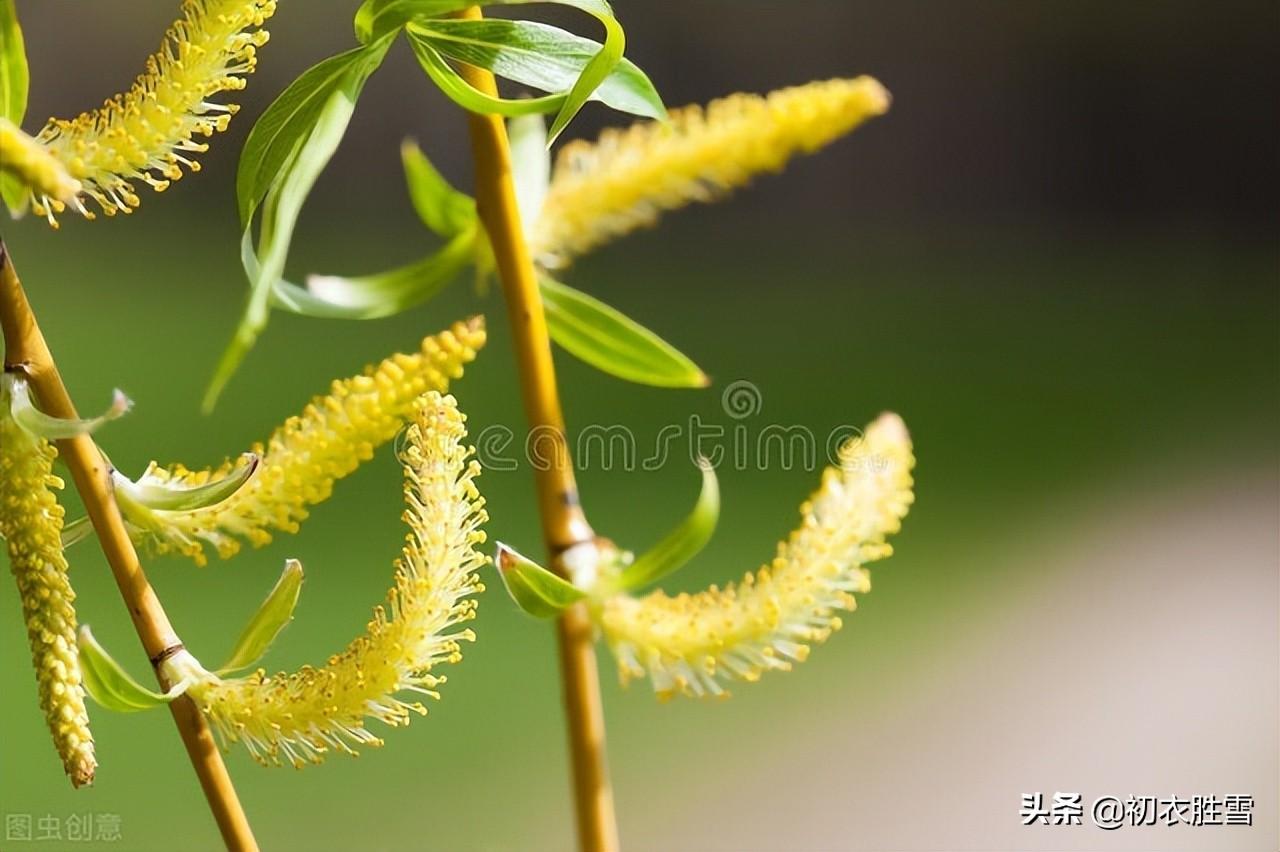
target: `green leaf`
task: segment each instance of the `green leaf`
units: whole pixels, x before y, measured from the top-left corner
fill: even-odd
[[[527,237],[531,235],[541,212],[550,183],[551,161],[546,141],[546,126],[541,116],[534,115],[511,119],[508,124],[514,186],[522,225]]]
[[[0,117],[10,120],[15,126],[19,126],[26,114],[29,86],[29,74],[24,41],[13,0],[0,0]],[[0,173],[0,197],[15,216],[25,210],[26,189],[20,180],[8,173]]]
[[[463,78],[428,41],[420,36],[412,28],[407,31],[409,42],[420,65],[440,90],[458,105],[469,111],[482,114],[495,114],[503,116],[514,116],[553,112],[560,110],[566,101],[566,95],[549,95],[537,98],[517,99],[508,99],[491,95],[475,87]]]
[[[720,507],[720,499],[718,481],[713,468],[707,459],[701,457],[698,462],[703,478],[700,496],[693,510],[678,526],[652,548],[637,558],[623,572],[620,579],[622,590],[633,591],[656,582],[682,567],[701,551],[711,539],[718,522]]]
[[[555,139],[592,95],[610,76],[622,58],[625,48],[625,34],[606,0],[367,0],[356,16],[357,37],[365,40],[382,37],[413,21],[435,18],[476,5],[522,5],[534,2],[549,2],[578,9],[597,18],[605,28],[605,39],[599,51],[585,62],[581,72],[556,107],[551,107],[552,101],[541,99],[537,110],[559,109],[549,131],[550,142]],[[510,101],[473,97],[474,89],[468,92],[443,71],[448,66],[433,47],[427,57],[415,46],[425,69],[450,96],[472,111],[494,113],[509,116],[524,113],[508,112]]]
[[[288,559],[280,579],[243,630],[229,658],[216,673],[223,675],[252,666],[264,655],[281,631],[291,621],[300,595],[303,579],[303,569],[300,561]]]
[[[29,72],[24,41],[13,0],[0,0],[0,117],[6,118],[16,125],[20,125],[26,114],[29,88]]]
[[[345,90],[354,103],[365,82],[381,63],[394,38],[385,37],[375,42],[326,59],[306,71],[281,93],[256,122],[242,150],[237,173],[237,195],[242,228],[247,228],[258,205],[288,166],[290,158],[296,156],[299,146],[312,132],[320,119],[320,115],[335,92]]]
[[[508,593],[521,610],[537,618],[548,618],[556,616],[565,609],[586,597],[586,593],[569,582],[535,563],[503,544],[499,542],[495,563]]]
[[[61,545],[64,551],[86,539],[94,532],[90,519],[86,516],[82,516],[64,524],[61,536]]]
[[[477,218],[476,202],[471,197],[455,189],[434,166],[415,142],[407,140],[401,146],[401,155],[410,197],[417,214],[426,226],[438,235],[447,238],[453,237],[475,225]]]
[[[615,309],[585,294],[543,275],[539,280],[550,334],[553,340],[576,357],[608,374],[637,383],[662,387],[685,388],[705,387],[710,380],[693,362],[664,340]]]
[[[600,53],[603,45],[553,26],[530,21],[441,19],[422,21],[411,25],[410,32],[424,39],[441,54],[450,59],[486,69],[501,77],[551,93],[569,92],[592,59]],[[644,72],[625,58],[620,60],[590,97],[618,110],[650,118],[663,118],[667,114],[660,97]]]
[[[242,223],[246,235],[251,232],[253,215],[260,202],[263,208],[257,255],[261,265],[250,271],[250,293],[245,313],[219,363],[201,405],[207,413],[267,323],[273,288],[283,275],[292,234],[307,196],[342,140],[365,82],[381,63],[394,37],[393,33],[370,44],[322,62],[303,74],[268,108],[251,133],[241,157],[237,185]]]
[[[223,502],[244,486],[256,471],[261,459],[256,453],[245,453],[229,475],[201,486],[183,486],[168,480],[160,480],[144,474],[136,483],[117,471],[112,472],[112,482],[117,497],[123,505],[126,500],[149,510],[180,512],[194,511],[211,507]]]
[[[356,277],[310,275],[305,288],[282,279],[277,281],[272,294],[272,307],[307,316],[336,319],[361,320],[392,316],[422,304],[442,291],[473,259],[478,230],[475,225],[458,235],[439,251],[415,263],[382,273]]]
[[[87,419],[63,419],[46,414],[37,408],[26,380],[13,374],[8,374],[2,378],[9,387],[11,416],[25,431],[51,441],[57,441],[91,433],[104,424],[120,417],[130,410],[132,403],[119,389],[114,390],[112,404],[102,415]]]
[[[184,692],[189,684],[185,682],[177,684],[166,693],[159,693],[142,687],[101,647],[87,625],[80,628],[78,635],[79,658],[83,683],[87,692],[94,700],[105,708],[119,712],[135,712],[149,709],[169,703]]]

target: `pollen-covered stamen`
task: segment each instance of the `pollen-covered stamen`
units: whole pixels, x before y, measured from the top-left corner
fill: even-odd
[[[303,765],[320,762],[330,750],[355,755],[357,747],[376,747],[383,742],[365,727],[367,718],[395,727],[407,724],[413,715],[426,715],[427,707],[404,693],[436,698],[444,677],[432,673],[436,666],[461,660],[461,643],[474,641],[474,631],[459,626],[475,617],[476,603],[472,596],[484,590],[476,574],[488,559],[477,549],[486,539],[480,528],[488,519],[474,482],[480,471],[465,444],[464,418],[453,399],[431,392],[423,399],[404,452],[407,541],[396,565],[395,582],[383,605],[376,607],[365,632],[321,667],[305,666],[297,671],[269,676],[262,669],[245,678],[223,679],[209,672],[185,651],[165,663],[166,676],[172,683],[191,678],[189,692],[225,744],[241,741],[259,763]]]
[[[142,203],[132,184],[142,182],[161,192],[186,171],[198,171],[198,164],[181,153],[200,153],[208,147],[194,137],[208,137],[225,130],[236,107],[209,102],[209,98],[219,93],[244,89],[244,76],[255,71],[257,49],[268,41],[267,31],[258,29],[275,11],[277,0],[184,0],[181,17],[167,32],[159,51],[148,58],[145,69],[129,90],[106,100],[100,108],[71,120],[52,118],[35,138],[81,187],[69,199],[43,189],[32,191],[32,210],[56,223],[55,215],[66,210],[65,201],[87,218],[95,218],[80,200],[80,195],[93,199],[104,214],[130,213]]]
[[[839,466],[826,469],[820,489],[801,507],[802,523],[780,547],[773,561],[734,585],[673,597],[659,591],[640,598],[616,594],[596,604],[596,616],[618,661],[622,682],[647,675],[662,698],[675,695],[714,696],[725,695],[724,681],[755,681],[767,670],[785,671],[808,657],[810,645],[822,642],[842,626],[838,611],[855,609],[854,594],[869,591],[870,579],[864,564],[892,554],[885,537],[898,531],[912,501],[912,448],[906,429],[897,415],[885,414],[842,449]]]

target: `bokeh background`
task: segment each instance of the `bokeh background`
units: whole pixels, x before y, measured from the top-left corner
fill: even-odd
[[[560,356],[569,424],[627,424],[644,442],[693,414],[729,426],[719,394],[740,378],[759,387],[764,407],[747,425],[804,424],[818,433],[892,409],[905,416],[918,444],[918,503],[847,627],[795,672],[740,689],[730,702],[657,704],[643,683],[623,691],[601,658],[621,833],[631,850],[1277,849],[1279,343],[1277,106],[1280,11],[1273,2],[880,2],[618,1],[630,49],[672,105],[843,74],[875,73],[896,96],[891,115],[722,206],[686,211],[577,265],[567,279],[658,329],[716,377],[712,390],[680,393],[627,386]],[[302,68],[349,45],[354,0],[283,1],[240,117],[203,160],[205,169],[126,220],[4,223],[3,232],[75,397],[88,410],[119,385],[138,402],[134,414],[102,436],[115,462],[134,472],[152,458],[204,464],[241,451],[327,384],[476,310],[489,314],[493,342],[456,390],[475,427],[522,423],[502,305],[461,283],[429,305],[394,320],[345,324],[278,316],[211,418],[198,415],[198,398],[242,305],[233,185],[236,155],[254,117]],[[265,850],[564,850],[573,842],[552,632],[515,611],[494,582],[481,602],[478,636],[427,719],[389,734],[387,748],[300,772],[260,769],[236,749],[228,760]],[[269,667],[321,661],[360,630],[384,592],[401,535],[399,473],[385,450],[316,510],[301,534],[204,570],[167,558],[148,568],[187,645],[206,659],[221,656],[288,556],[303,559],[309,575],[297,619],[270,654]],[[42,815],[119,814],[123,841],[78,849],[213,850],[218,840],[167,714],[94,714],[101,768],[94,788],[73,793],[53,758],[37,707],[15,591],[0,583],[0,813]],[[402,44],[370,83],[348,139],[306,208],[290,272],[374,272],[430,250],[402,189],[397,144],[413,135],[459,185],[470,184],[463,119],[427,86]],[[175,12],[173,0],[18,0],[33,67],[31,120],[74,113],[127,85]],[[721,471],[725,507],[717,541],[670,586],[689,590],[734,577],[769,557],[818,475],[779,467]],[[1022,827],[1022,793],[1102,795],[1253,795],[1253,827]],[[655,472],[587,469],[580,481],[597,529],[630,547],[654,541],[696,496],[696,473],[680,456]],[[141,676],[146,669],[103,561],[90,542],[73,552],[80,617]],[[496,537],[537,552],[531,476],[527,468],[484,477]],[[624,120],[590,107],[573,134]]]

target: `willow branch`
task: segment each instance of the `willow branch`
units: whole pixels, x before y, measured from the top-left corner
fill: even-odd
[[[87,434],[57,442],[60,455],[70,471],[144,649],[154,667],[183,647],[141,566],[118,509],[110,487],[110,471],[93,440]],[[0,317],[5,347],[4,370],[23,372],[45,412],[58,418],[77,419],[77,414],[4,245],[0,239]],[[258,847],[221,756],[202,715],[191,700],[183,696],[170,704],[171,712],[228,850],[235,852],[256,852]],[[171,685],[160,681],[164,689]]]
[[[510,150],[505,126],[500,116],[469,114],[479,212],[491,242],[508,309],[517,358],[523,402],[539,464],[534,465],[543,534],[552,567],[566,577],[563,555],[573,547],[593,546],[594,534],[581,508],[566,435],[548,331],[536,271],[524,237],[513,183]],[[583,852],[611,852],[619,846],[605,751],[605,733],[594,647],[593,627],[584,603],[564,611],[557,624],[564,699],[572,760],[579,843]],[[498,92],[492,73],[465,65],[461,71],[470,84],[493,95]],[[478,8],[470,8],[463,16],[474,20],[482,17]]]

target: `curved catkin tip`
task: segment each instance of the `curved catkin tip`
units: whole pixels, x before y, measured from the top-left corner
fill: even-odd
[[[408,432],[404,460],[407,539],[395,569],[394,584],[361,635],[320,667],[305,666],[296,671],[267,676],[261,671],[244,678],[224,679],[205,670],[185,651],[165,663],[170,681],[192,680],[188,691],[225,744],[240,742],[263,764],[303,766],[321,762],[331,750],[356,756],[356,748],[380,746],[381,740],[365,726],[370,718],[395,728],[409,723],[413,715],[426,715],[421,697],[437,698],[445,678],[432,672],[439,664],[460,662],[463,643],[473,641],[475,633],[461,625],[475,618],[475,595],[484,590],[476,572],[489,560],[477,548],[486,540],[480,528],[488,519],[474,482],[480,470],[466,445],[464,419],[453,398],[430,392],[422,398]]]
[[[621,593],[605,600],[595,609],[602,631],[616,657],[623,682],[648,675],[658,695],[722,696],[729,681],[755,682],[765,671],[784,671],[807,658],[812,645],[822,642],[842,625],[838,612],[855,608],[854,594],[870,591],[870,577],[865,564],[891,555],[886,536],[896,533],[912,502],[914,456],[907,428],[896,414],[884,414],[842,447],[837,464],[825,470],[821,486],[801,508],[801,524],[779,548],[775,559],[739,583],[672,597],[659,590],[639,599]]]
[[[200,171],[194,158],[208,149],[202,139],[226,129],[237,107],[209,100],[220,93],[244,89],[244,77],[256,70],[257,50],[268,42],[268,33],[260,28],[276,9],[276,0],[184,0],[180,18],[167,30],[159,50],[147,59],[144,70],[127,91],[108,98],[101,107],[71,119],[51,118],[35,139],[82,187],[68,199],[32,185],[31,208],[56,226],[56,214],[69,207],[87,218],[94,218],[83,199],[92,199],[104,214],[129,213],[141,204],[134,185],[142,182],[161,192],[187,172]]]
[[[848,79],[834,79],[778,90],[767,95],[735,94],[703,106],[694,105],[671,111],[669,122],[641,122],[628,128],[606,130],[594,144],[578,141],[565,145],[558,156],[546,199],[533,231],[530,245],[540,263],[551,268],[567,266],[572,259],[633,230],[653,225],[663,213],[692,203],[713,201],[750,183],[757,175],[779,171],[795,155],[815,152],[890,108],[890,95],[876,79],[865,76]]]
[[[10,414],[9,382],[0,381],[0,536],[4,537],[12,573],[16,580],[37,681],[40,706],[67,775],[77,788],[92,782],[97,764],[86,706],[76,642],[77,619],[74,604],[75,596],[61,542],[64,512],[55,494],[64,485],[51,471],[57,453],[52,444],[24,430]]]
[[[204,565],[209,547],[225,558],[237,553],[244,539],[258,547],[270,542],[274,531],[296,532],[308,515],[308,507],[328,499],[336,482],[354,472],[377,448],[395,439],[406,423],[413,419],[419,397],[430,391],[446,391],[486,343],[483,317],[474,317],[423,340],[417,353],[393,355],[354,377],[333,382],[328,394],[313,398],[306,408],[277,428],[265,442],[250,447],[250,454],[213,469],[191,470],[181,465],[161,467],[153,463],[137,481],[137,486],[200,487],[242,474],[246,459],[255,458],[256,468],[237,491],[214,505],[181,512],[121,504],[133,538],[156,555],[177,551]]]

